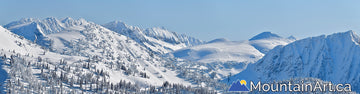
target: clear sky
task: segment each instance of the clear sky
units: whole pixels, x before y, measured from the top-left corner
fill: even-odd
[[[360,31],[360,0],[0,0],[0,24],[4,25],[12,21],[18,20],[22,18],[35,18],[56,17],[61,18],[66,17],[81,18],[101,24],[116,20],[120,20],[130,25],[138,26],[142,28],[155,27],[165,27],[172,31],[189,35],[207,41],[217,38],[226,38],[232,40],[246,40],[259,33],[266,31],[270,31],[285,37],[292,35],[299,38],[302,38],[324,34],[329,34],[337,32],[343,32],[349,30]]]

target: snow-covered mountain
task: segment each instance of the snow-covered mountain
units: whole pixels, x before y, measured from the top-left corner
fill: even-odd
[[[258,51],[257,49],[250,45],[248,41],[219,41],[215,42],[210,42],[206,44],[190,47],[182,49],[172,52],[175,58],[176,57],[192,61],[200,62],[205,63],[211,63],[232,62],[254,62],[261,58],[264,54]]]
[[[217,38],[219,39],[215,39],[208,42],[206,43],[212,43],[221,42],[225,42],[230,40],[223,38]]]
[[[241,41],[229,41],[223,38],[213,40],[201,45],[196,46],[188,47],[171,52],[171,55],[175,57],[187,60],[194,62],[199,62],[199,64],[209,68],[209,72],[213,72],[217,74],[219,79],[221,79],[232,74],[236,74],[244,70],[247,64],[255,62],[262,58],[267,51],[278,45],[285,45],[295,40],[291,39],[283,38],[277,35],[270,32],[265,32],[255,36],[249,40]]]
[[[105,27],[118,33],[129,37],[156,53],[164,54],[181,48],[197,45],[204,43],[204,42],[198,39],[193,38],[183,34],[178,34],[174,32],[171,32],[164,28],[155,27],[153,28],[149,28],[144,30],[137,27],[128,25],[123,22],[119,21],[115,21],[102,25]]]
[[[43,20],[36,20],[30,18],[17,21],[11,23],[5,26],[14,32],[41,45],[42,44],[36,41],[49,41],[49,45],[45,45],[52,51],[61,54],[73,56],[80,56],[88,58],[92,61],[99,62],[90,64],[91,65],[96,66],[97,70],[106,70],[109,74],[109,81],[116,83],[122,80],[124,80],[136,83],[141,86],[146,86],[150,85],[159,86],[165,81],[169,81],[171,83],[182,83],[187,86],[191,84],[177,77],[175,72],[169,70],[163,66],[166,61],[138,43],[130,38],[110,30],[94,23],[86,21],[82,19],[76,20],[69,18],[59,20],[56,18],[47,18]],[[43,38],[39,40],[38,36],[42,36]],[[29,28],[35,28],[33,29],[27,29]],[[142,75],[146,74],[146,76]]]
[[[282,37],[278,35],[268,31],[264,32],[263,32],[249,39],[250,41],[253,40],[269,39],[278,38],[282,38]]]
[[[1,42],[0,49],[3,51],[12,51],[16,53],[19,53],[23,55],[28,54],[35,54],[41,52],[43,52],[41,48],[40,50],[40,46],[33,44],[32,42],[25,39],[24,38],[24,37],[19,36],[2,27],[1,25],[0,27],[0,44]]]
[[[293,36],[287,37],[289,38],[284,38],[278,35],[271,32],[263,32],[255,36],[250,39],[249,40],[250,45],[251,45],[261,52],[265,54],[270,50],[276,46],[281,45],[285,45],[292,42],[296,40],[297,39]]]
[[[22,36],[19,36],[0,26],[0,52],[1,56],[0,61],[0,94],[5,93],[4,89],[9,93],[20,93],[21,89],[23,91],[25,87],[29,89],[29,84],[37,83],[42,81],[38,75],[40,69],[31,66],[36,63],[39,64],[39,62],[35,62],[35,60],[43,59],[48,62],[41,62],[41,63],[49,66],[53,66],[53,62],[57,62],[60,59],[65,59],[68,61],[73,61],[79,59],[86,59],[81,57],[75,56],[67,56],[45,51],[42,47],[26,39]],[[15,80],[17,80],[16,87],[14,84]],[[23,84],[28,84],[28,86],[21,85]],[[31,88],[38,88],[36,86]],[[13,88],[20,88],[17,90]],[[22,56],[24,58],[18,58]],[[27,65],[26,67],[23,65]]]
[[[273,49],[266,54],[262,59],[257,62],[253,64],[249,64],[247,68],[243,71],[230,78],[233,80],[229,82],[231,82],[237,79],[242,79],[256,81],[274,81],[285,80],[293,78],[317,78],[326,81],[330,81],[334,83],[351,83],[353,91],[360,91],[359,87],[360,77],[360,58],[358,58],[360,55],[360,37],[352,31],[337,33],[330,35],[324,35],[316,37],[312,37],[296,41],[285,46],[278,46]]]
[[[18,88],[22,88],[22,84],[17,84],[14,86],[10,86],[6,92],[19,91],[18,93],[24,93],[24,90],[29,90],[35,88],[40,91],[30,91],[34,93],[47,92],[46,88],[51,88],[52,92],[64,91],[65,92],[81,92],[79,91],[92,92],[105,93],[104,88],[109,89],[113,92],[120,92],[124,93],[135,92],[146,89],[144,92],[156,92],[163,92],[163,89],[170,89],[169,84],[177,84],[171,88],[177,87],[186,92],[204,91],[208,88],[190,89],[184,86],[193,86],[197,87],[199,83],[203,83],[203,80],[216,84],[215,80],[210,79],[206,74],[201,74],[197,72],[183,74],[187,68],[180,65],[187,62],[176,61],[176,59],[162,57],[158,54],[137,41],[129,37],[108,29],[100,25],[81,19],[76,20],[71,18],[58,19],[56,18],[37,19],[29,18],[13,22],[5,25],[11,32],[4,28],[0,28],[4,32],[0,32],[4,41],[0,41],[1,47],[7,48],[0,52],[0,66],[10,75],[26,75],[30,77],[16,76],[7,78],[8,82],[4,82],[9,85],[19,79],[17,83],[23,83],[32,85],[37,84],[35,87],[25,86],[26,89],[18,90]],[[147,39],[151,39],[162,46],[167,43],[172,44],[172,42],[160,40],[164,38],[156,38],[145,36]],[[178,45],[186,45],[185,41],[178,44],[171,45],[169,46],[183,47]],[[36,47],[36,53],[31,51],[30,44]],[[60,83],[66,85],[64,88],[52,88],[59,87]],[[117,89],[110,88],[110,84],[116,85]],[[23,55],[17,55],[18,51],[23,52]],[[17,62],[21,65],[13,65],[12,62]],[[37,85],[47,83],[46,86]],[[14,53],[10,53],[10,51],[14,50]],[[53,84],[54,80],[58,84]],[[167,86],[163,86],[166,81]],[[96,89],[91,86],[95,85]],[[138,39],[144,38],[140,36]],[[84,88],[81,84],[85,84]],[[15,72],[11,71],[18,70]]]
[[[83,19],[75,20],[71,18],[66,18],[59,20],[51,17],[41,20],[30,18],[12,22],[4,26],[12,32],[32,41],[36,41],[36,43],[41,45],[47,47],[53,51],[64,54],[74,54],[82,56],[99,55],[100,51],[95,51],[99,48],[102,48],[103,50],[111,50],[111,53],[115,55],[123,54],[127,54],[133,58],[140,56],[141,54],[148,53],[145,48],[143,48],[138,44],[132,40],[125,36],[116,33],[101,26],[91,22],[89,22]],[[46,41],[49,43],[46,45],[41,44],[43,43],[38,43],[38,41]],[[104,55],[104,51],[100,52]],[[35,28],[33,29],[27,29],[29,28]],[[43,38],[39,38],[40,35]]]
[[[176,44],[185,44],[187,46],[193,46],[202,44],[204,42],[201,40],[197,39],[193,37],[188,36],[184,34],[178,34],[175,32],[168,31],[167,29],[163,27],[159,28],[160,27],[155,27],[153,28],[149,28],[144,31],[144,34],[150,37],[154,37],[153,38],[161,40],[169,43]]]
[[[192,37],[170,31],[164,28],[154,28],[142,29],[134,26],[130,26],[120,21],[116,21],[101,25],[81,19],[64,18],[64,19],[51,18],[39,19],[28,18],[12,22],[0,28],[0,93],[127,93],[207,93],[222,92],[228,89],[224,83],[220,83],[219,79],[228,84],[237,79],[269,81],[274,80],[278,82],[290,80],[294,78],[304,79],[310,81],[317,81],[339,83],[351,83],[353,90],[359,92],[360,76],[360,60],[358,59],[360,51],[360,37],[352,31],[308,38],[296,41],[296,38],[292,36],[285,38],[270,32],[263,32],[248,40],[242,41],[230,41],[223,38],[205,42]],[[229,83],[224,80],[229,76]]]
[[[62,19],[59,20],[59,19],[52,17],[48,17],[50,18],[43,19],[43,20],[31,18],[25,18],[18,21],[15,21],[8,24],[4,26],[6,28],[10,30],[14,33],[24,37],[25,38],[43,46],[47,46],[51,45],[50,40],[47,39],[47,35],[64,32],[78,31],[83,30],[86,25],[90,24],[91,23],[83,19],[75,20],[69,17]]]
[[[255,62],[261,58],[267,51],[273,48],[278,45],[285,45],[295,40],[291,39],[283,38],[277,35],[270,32],[264,32],[255,36],[248,41],[229,41],[226,39],[222,38],[213,40],[208,42],[208,43],[201,45],[190,47],[185,48],[172,52],[172,54],[176,57],[192,61],[207,63],[220,62]]]

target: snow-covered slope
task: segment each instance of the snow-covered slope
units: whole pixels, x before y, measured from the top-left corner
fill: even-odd
[[[360,47],[359,45],[360,41],[360,37],[352,31],[337,33],[330,35],[324,35],[316,37],[312,37],[296,41],[285,46],[278,46],[273,49],[266,54],[262,59],[255,63],[248,66],[247,69],[238,74],[231,78],[234,80],[239,79],[243,79],[255,81],[259,80],[263,81],[284,80],[292,78],[301,78],[308,77],[317,78],[326,81],[330,81],[334,83],[350,83],[353,90],[359,92],[360,90],[360,72],[359,74],[360,68]]]
[[[187,46],[191,46],[198,45],[203,43],[204,42],[200,40],[186,35],[184,34],[178,34],[175,32],[168,31],[166,28],[162,27],[163,28],[155,27],[153,28],[149,28],[144,31],[144,33],[148,36],[153,37],[153,38],[161,40],[169,43],[176,44],[184,43]]]
[[[61,55],[57,53],[51,52],[48,51],[44,49],[39,45],[35,44],[21,36],[15,34],[4,28],[0,26],[0,50],[1,53],[16,54],[29,56],[34,57],[40,56],[45,58],[49,58],[51,60],[57,59],[55,61],[62,58],[69,58],[70,56],[65,55]],[[76,56],[72,56],[70,57],[80,59],[84,57]]]
[[[39,45],[35,44],[21,36],[19,36],[0,26],[0,52],[1,56],[0,61],[0,94],[5,93],[4,89],[5,90],[9,93],[10,88],[9,87],[9,82],[13,81],[18,80],[18,83],[20,83],[20,79],[26,78],[31,80],[26,80],[29,81],[34,81],[38,82],[42,80],[36,78],[40,76],[35,74],[41,71],[37,68],[30,67],[29,65],[39,58],[42,58],[47,61],[50,62],[55,62],[61,59],[65,59],[68,61],[72,61],[80,59],[85,59],[85,58],[77,56],[68,56],[62,55],[55,53],[45,51],[47,50],[42,49]],[[25,64],[29,67],[21,67],[20,62],[17,62],[13,59],[20,56],[28,57],[20,59],[21,63],[27,63]],[[27,62],[24,60],[35,60]],[[49,65],[49,63],[44,63],[42,64],[47,64]],[[25,75],[19,75],[21,74],[27,74]],[[16,78],[20,76],[22,78]],[[13,92],[11,93],[15,93],[17,92]],[[23,71],[26,70],[28,71]],[[12,90],[15,91],[17,90]]]
[[[198,45],[204,43],[200,40],[196,39],[192,37],[187,36],[183,34],[178,34],[174,32],[169,31],[164,28],[157,28],[159,27],[149,28],[144,30],[134,26],[130,26],[120,21],[115,21],[102,25],[105,27],[118,33],[129,37],[156,53],[164,54],[178,49],[190,46]]]
[[[248,41],[229,41],[223,38],[213,40],[205,44],[200,45],[191,47],[187,47],[182,49],[171,52],[171,55],[175,57],[194,62],[198,62],[198,65],[202,65],[210,70],[209,72],[216,74],[218,79],[222,79],[232,74],[236,74],[244,70],[247,64],[255,62],[262,58],[267,51],[278,45],[286,45],[294,40],[283,38],[275,34],[269,32],[265,32],[258,35]]]
[[[14,32],[30,40],[35,38],[35,41],[48,41],[49,45],[43,45],[44,47],[48,47],[50,51],[65,55],[76,56],[81,56],[92,59],[98,63],[91,63],[91,65],[96,66],[97,70],[103,70],[109,73],[109,82],[117,83],[121,80],[130,81],[128,82],[136,83],[140,86],[146,87],[150,85],[159,86],[165,81],[169,81],[171,83],[182,83],[185,85],[190,85],[190,83],[185,81],[178,77],[176,75],[175,71],[171,71],[163,66],[167,61],[156,55],[145,47],[128,37],[112,31],[94,23],[86,21],[83,19],[76,20],[69,18],[59,20],[56,18],[47,18],[43,20],[25,19],[13,22],[5,26]],[[27,33],[42,33],[38,36],[43,36],[44,38],[40,39],[35,36],[28,36]],[[139,76],[146,72],[146,76]],[[26,29],[28,28],[36,28],[34,29]],[[27,25],[29,24],[35,24],[33,25]],[[41,43],[35,42],[37,43],[41,45]],[[121,67],[124,70],[120,70]]]
[[[191,47],[178,50],[171,53],[174,57],[180,58],[186,60],[192,61],[193,62],[197,62],[197,66],[198,65],[202,66],[208,69],[208,73],[211,73],[217,75],[213,78],[219,79],[221,79],[231,74],[236,74],[240,72],[245,68],[246,64],[255,62],[263,56],[264,54],[260,52],[255,48],[248,43],[248,41],[234,42],[236,41],[216,41],[218,42],[213,41],[213,42],[206,44]]]
[[[172,54],[176,57],[192,61],[207,63],[222,62],[254,62],[258,60],[269,50],[273,48],[278,45],[285,45],[295,40],[283,38],[277,35],[270,32],[264,32],[252,38],[248,41],[229,41],[225,39],[222,38],[213,40],[205,44],[191,47],[189,47],[172,52]]]
[[[50,17],[49,18],[43,19],[43,20],[31,18],[25,18],[18,21],[15,21],[8,24],[4,26],[6,28],[10,30],[16,34],[24,37],[29,40],[33,41],[43,46],[47,46],[51,45],[50,40],[47,39],[47,35],[62,32],[78,31],[84,29],[84,25],[85,26],[91,23],[83,19],[75,20],[72,20],[74,19],[68,17],[60,20],[56,18]]]
[[[216,82],[217,80],[210,78],[208,73],[201,70],[192,69],[191,63],[173,58],[161,56],[150,47],[157,49],[165,49],[169,51],[183,47],[190,46],[197,43],[191,43],[192,39],[185,36],[174,34],[177,39],[172,40],[174,36],[169,37],[168,35],[159,34],[154,31],[141,30],[141,32],[147,31],[149,35],[143,35],[131,31],[127,34],[140,35],[133,38],[129,37],[124,33],[115,32],[95,23],[87,21],[83,19],[76,20],[69,18],[62,19],[52,18],[48,18],[40,20],[29,18],[7,24],[6,27],[12,32],[0,27],[0,39],[2,39],[0,48],[4,48],[0,52],[0,76],[6,80],[4,85],[4,79],[1,79],[0,86],[6,86],[5,88],[7,93],[71,93],[79,93],[83,92],[88,93],[103,93],[116,92],[118,93],[161,92],[165,93],[175,89],[180,92],[194,93],[198,92],[209,93],[214,92],[214,90],[224,88],[224,84]],[[132,30],[136,30],[136,27],[128,27]],[[160,33],[169,34],[166,30]],[[200,88],[188,88],[188,86],[195,87]],[[2,93],[3,88],[0,88],[0,92]],[[164,53],[165,50],[158,50]]]
[[[40,46],[38,46],[25,39],[24,38],[19,36],[0,26],[0,49],[4,51],[13,51],[17,53],[26,54],[35,54],[41,51]]]
[[[208,42],[206,43],[214,43],[219,42],[223,42],[230,41],[224,38],[218,38],[220,39],[215,39]]]
[[[222,42],[217,42],[200,45],[188,48],[181,49],[174,52],[173,53],[174,56],[180,58],[192,61],[207,63],[211,63],[230,62],[254,62],[261,58],[264,55],[252,46],[250,45],[249,45],[248,41],[242,41],[238,42],[230,41],[224,41]]]
[[[261,52],[265,54],[270,50],[276,46],[281,45],[285,45],[292,42],[296,40],[296,38],[292,36],[291,36],[288,38],[284,38],[278,35],[271,32],[264,32],[262,33],[261,33],[255,36],[250,39],[249,40],[251,45]]]

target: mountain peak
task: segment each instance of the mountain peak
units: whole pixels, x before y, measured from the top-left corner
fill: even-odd
[[[121,21],[120,21],[116,20],[118,21],[114,21],[101,25],[109,29],[117,32],[121,32],[125,30],[127,30],[131,28],[131,26],[129,26],[123,22]]]
[[[267,52],[265,56],[257,62],[253,64],[248,65],[246,69],[232,78],[240,78],[248,80],[253,79],[260,77],[260,78],[255,80],[264,81],[269,79],[276,80],[284,80],[294,78],[317,78],[321,80],[324,80],[342,83],[360,84],[358,79],[360,78],[360,74],[355,72],[360,71],[357,67],[353,67],[360,64],[359,54],[360,50],[358,39],[359,41],[359,37],[352,31],[344,32],[336,33],[329,35],[323,35],[315,37],[311,37],[295,41],[287,45],[283,46],[278,46],[271,50]],[[266,77],[262,76],[266,74]],[[358,88],[360,86],[355,86]]]
[[[280,36],[271,32],[265,31],[267,32],[263,32],[255,36],[248,40],[251,40],[249,41],[254,40],[264,39],[275,38],[282,38]]]
[[[18,21],[25,22],[29,22],[34,21],[39,19],[31,18],[23,18]]]
[[[357,35],[353,30],[349,30],[345,32],[340,32],[329,35],[330,36],[334,35],[343,36],[352,36]]]
[[[58,20],[60,19],[53,17],[46,17],[48,18],[40,19],[28,18],[22,19],[18,21],[14,21],[4,26],[4,28],[6,28],[12,32],[19,35],[24,37],[32,41],[34,41],[44,37],[45,35],[52,34],[60,32],[76,31],[80,31],[84,29],[84,26],[90,24],[90,23],[83,19],[73,20],[73,19],[69,17],[62,19]]]
[[[166,28],[162,27],[154,27],[150,28],[147,28],[144,32],[146,35],[153,36],[161,37],[166,38],[170,38],[176,36],[174,34],[175,32],[168,31]]]
[[[77,19],[77,20],[70,17],[67,17],[63,19],[62,18],[61,23],[64,24],[66,26],[73,26],[80,25],[84,25],[90,23],[88,21],[82,18]]]
[[[352,30],[350,30],[344,33],[348,34],[353,35],[358,35]]]
[[[55,25],[59,25],[60,23],[60,22],[57,18],[51,17],[47,17],[49,18],[44,18],[46,19],[42,20],[43,22],[41,23],[45,23]]]
[[[221,42],[225,42],[230,40],[223,38],[217,38],[219,39],[215,39],[208,42],[206,43],[212,43]]]
[[[13,26],[24,24],[27,24],[38,21],[40,20],[33,18],[23,18],[17,21],[10,22],[9,24],[4,25],[4,28],[9,28]]]
[[[360,44],[360,38],[354,31],[350,30],[346,32],[343,32],[337,33],[330,35],[326,36],[328,37],[337,38],[343,39],[347,39],[343,41],[350,41],[354,42],[358,44]]]
[[[69,17],[67,17],[60,20],[63,22],[72,21],[74,21],[73,18]]]
[[[350,30],[343,33],[344,34],[347,36],[351,36],[352,38],[357,37],[358,37],[356,33],[352,30]]]
[[[117,26],[120,27],[127,27],[128,25],[121,21],[117,20],[109,23],[107,24],[112,24]]]
[[[296,40],[296,36],[295,38],[292,34],[291,36],[287,37],[287,39],[294,40]]]
[[[159,30],[169,31],[164,27],[153,27],[151,28],[147,28],[147,30],[156,30],[154,31]]]
[[[48,20],[57,20],[57,18],[53,17],[48,17],[44,19]]]

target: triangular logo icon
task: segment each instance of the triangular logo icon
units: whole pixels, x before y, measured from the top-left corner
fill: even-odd
[[[249,90],[246,85],[246,81],[244,80],[240,80],[242,81],[237,80],[236,82],[232,83],[232,84],[228,91],[232,91],[245,92],[249,92]]]

